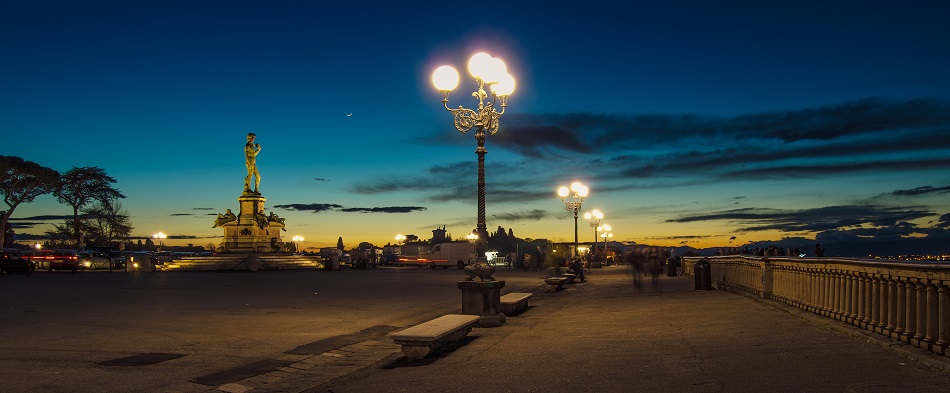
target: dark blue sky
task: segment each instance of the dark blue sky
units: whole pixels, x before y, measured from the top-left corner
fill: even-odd
[[[488,138],[488,227],[513,227],[519,236],[572,240],[573,226],[553,190],[577,178],[592,187],[585,209],[603,209],[617,239],[662,244],[724,245],[789,236],[934,236],[946,234],[950,159],[950,44],[950,5],[944,2],[678,2],[617,4],[613,2],[459,4],[440,2],[360,2],[330,5],[306,1],[71,2],[35,1],[0,5],[0,128],[5,139],[0,154],[17,155],[64,172],[71,166],[101,166],[117,178],[139,235],[162,231],[198,244],[216,242],[210,215],[235,207],[244,174],[241,149],[246,132],[255,132],[264,149],[259,158],[268,208],[287,218],[289,235],[301,234],[314,246],[365,240],[384,243],[400,232],[428,237],[428,230],[444,224],[458,238],[474,227],[475,154],[473,137],[456,132],[428,78],[436,66],[452,63],[463,72],[463,82],[448,104],[471,107],[474,84],[463,70],[469,55],[482,50],[505,60],[518,83],[499,133]],[[47,196],[17,210],[14,221],[20,232],[39,233],[49,224],[36,216],[68,214],[70,209]]]

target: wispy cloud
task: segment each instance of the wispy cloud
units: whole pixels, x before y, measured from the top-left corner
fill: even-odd
[[[309,204],[288,204],[276,205],[273,207],[287,210],[300,211],[308,211],[314,213],[319,213],[332,211],[366,213],[407,213],[417,211],[423,211],[428,209],[424,207],[414,206],[369,207],[347,207],[337,204],[327,204],[311,203]]]
[[[667,220],[667,222],[683,223],[705,221],[727,221],[743,232],[770,230],[779,230],[787,232],[815,232],[866,225],[877,227],[886,227],[893,226],[916,219],[935,215],[935,213],[923,207],[916,206],[906,207],[892,207],[872,205],[846,205],[796,210],[791,209],[745,208],[698,214],[687,215]]]
[[[395,206],[391,207],[384,207],[362,208],[343,208],[338,211],[345,212],[373,213],[408,213],[418,211],[423,211],[427,209],[425,207],[411,206]]]
[[[74,218],[72,215],[37,215],[39,216],[21,217],[10,217],[8,221],[59,221],[68,219],[71,220]]]
[[[314,213],[318,213],[322,212],[338,210],[344,207],[342,205],[334,204],[308,203],[310,204],[286,204],[276,205],[273,207],[287,210],[298,211],[308,211]]]
[[[509,213],[493,214],[492,217],[496,219],[508,222],[529,221],[537,221],[550,216],[547,211],[539,209],[532,209],[532,210],[521,212],[513,212]]]
[[[914,196],[928,194],[943,194],[950,193],[950,185],[946,186],[937,187],[931,186],[925,186],[917,187],[912,189],[900,190],[896,190],[884,195],[899,196]]]

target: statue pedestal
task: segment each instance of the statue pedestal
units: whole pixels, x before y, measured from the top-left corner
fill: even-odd
[[[500,291],[505,285],[505,281],[458,281],[458,287],[462,292],[462,314],[474,315],[478,315],[480,318],[478,323],[480,327],[498,327],[505,322],[505,315],[500,312]]]
[[[285,225],[282,218],[274,216],[268,216],[264,214],[264,203],[266,199],[260,194],[246,191],[238,199],[240,206],[240,212],[236,220],[220,224],[224,231],[224,241],[221,245],[222,249],[230,253],[255,253],[276,252],[283,249],[284,244],[281,238],[281,233]]]

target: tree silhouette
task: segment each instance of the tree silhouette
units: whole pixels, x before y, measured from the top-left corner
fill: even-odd
[[[0,215],[0,228],[6,228],[9,219],[18,205],[22,203],[31,203],[37,196],[54,192],[58,186],[60,175],[57,171],[42,166],[31,161],[26,161],[20,157],[10,156],[0,156],[0,193],[9,208]],[[7,238],[0,240],[0,246],[7,247]]]
[[[62,175],[59,187],[55,194],[60,202],[73,207],[73,222],[72,227],[77,250],[81,247],[81,234],[80,209],[94,201],[107,201],[126,197],[110,185],[117,181],[105,173],[104,169],[96,167],[74,167]]]
[[[345,249],[342,237],[339,237],[338,240],[336,248],[342,251]]]
[[[111,200],[100,201],[88,208],[82,209],[83,217],[89,222],[89,226],[95,235],[97,245],[112,245],[114,241],[129,237],[133,228],[128,211],[123,209],[122,205],[116,199]]]

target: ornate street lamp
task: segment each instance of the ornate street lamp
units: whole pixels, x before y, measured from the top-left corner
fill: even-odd
[[[292,238],[292,240],[294,243],[294,250],[296,253],[300,253],[298,246],[298,242],[300,242],[304,241],[304,238],[301,236],[297,235]]]
[[[464,108],[460,105],[457,109],[451,108],[447,105],[449,92],[458,86],[460,78],[456,69],[450,66],[440,66],[432,73],[432,81],[436,89],[442,93],[444,106],[454,117],[454,127],[463,134],[474,128],[477,147],[475,151],[478,156],[478,191],[476,255],[481,260],[488,237],[486,221],[485,202],[484,157],[486,153],[485,142],[486,134],[494,135],[499,130],[499,120],[507,105],[507,101],[515,87],[515,80],[508,72],[504,62],[485,53],[477,53],[468,61],[468,71],[475,80],[478,89],[471,95],[478,100],[477,110]],[[486,84],[491,92],[491,100],[485,89]],[[496,104],[500,107],[501,111],[496,111]]]
[[[600,228],[605,232],[600,235],[604,238],[604,249],[603,247],[604,255],[604,262],[606,265],[607,251],[607,245],[608,239],[613,237],[613,234],[609,232],[613,229],[608,225],[604,225],[604,226]]]
[[[596,243],[598,240],[598,233],[600,229],[599,225],[603,217],[603,213],[596,209],[592,211],[584,214],[584,218],[590,225],[594,229],[595,233],[594,242]]]
[[[473,251],[476,255],[476,261],[479,257],[477,253],[478,252],[477,247],[479,237],[473,230],[473,233],[467,234],[466,238],[473,246]],[[470,261],[468,262],[472,262],[474,261]]]
[[[579,257],[578,244],[578,231],[577,226],[578,212],[581,208],[584,198],[588,195],[589,189],[579,182],[573,182],[570,187],[562,186],[558,189],[558,194],[564,203],[567,210],[573,212],[574,220],[574,257]],[[569,200],[568,197],[571,194],[573,194]]]
[[[151,236],[159,242],[158,251],[161,252],[161,250],[164,245],[163,241],[167,238],[167,235],[162,232],[159,232]]]

